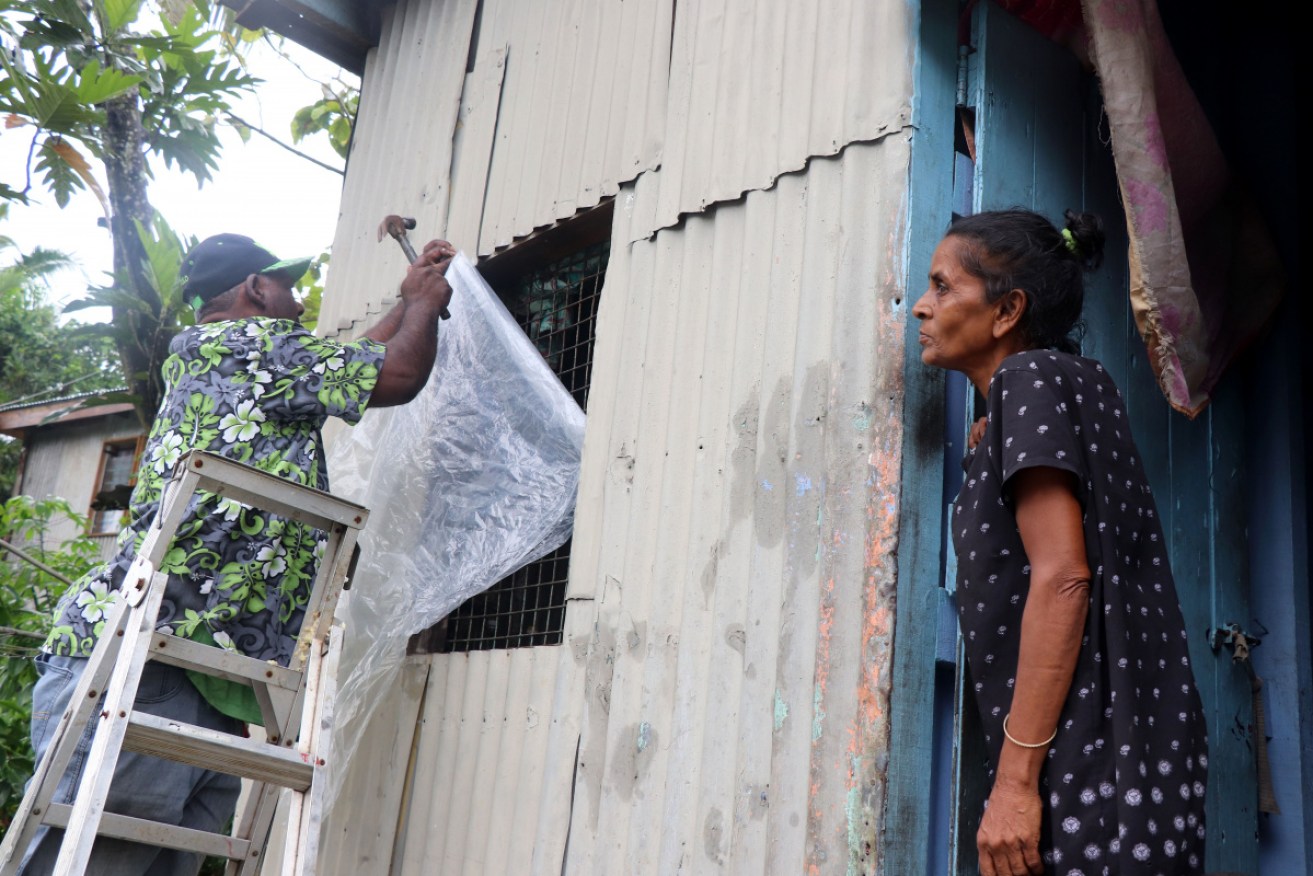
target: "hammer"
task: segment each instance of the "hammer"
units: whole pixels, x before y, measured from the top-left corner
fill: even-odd
[[[418,256],[407,236],[407,230],[413,230],[416,226],[416,219],[394,214],[390,214],[383,219],[378,228],[378,242],[382,240],[385,235],[389,235],[397,241],[410,264],[417,262]],[[440,319],[450,319],[450,314],[445,306],[440,313]]]

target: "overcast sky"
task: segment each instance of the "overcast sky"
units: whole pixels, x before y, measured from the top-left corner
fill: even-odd
[[[152,203],[178,231],[201,238],[221,231],[248,234],[280,258],[317,255],[330,247],[337,220],[342,178],[286,151],[255,133],[246,144],[227,126],[220,132],[224,146],[214,178],[198,189],[193,178],[154,162],[155,177],[148,188]],[[0,234],[14,239],[26,252],[38,246],[62,250],[75,257],[80,267],[59,273],[52,284],[51,299],[59,303],[80,298],[88,284],[104,284],[113,259],[108,232],[96,224],[102,213],[96,197],[87,191],[74,197],[67,208],[60,210],[50,195],[34,183],[31,206],[12,204],[8,218],[0,223]],[[290,143],[290,122],[295,110],[318,100],[322,92],[317,84],[261,42],[252,47],[251,72],[265,81],[234,108],[237,115]],[[22,168],[31,138],[31,129],[0,127],[0,180],[19,190],[25,185]],[[309,76],[328,82],[339,69],[289,41],[284,49]],[[344,165],[322,134],[296,147],[335,167]],[[90,311],[76,315],[85,321]]]

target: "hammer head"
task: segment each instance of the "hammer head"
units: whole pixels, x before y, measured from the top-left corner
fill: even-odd
[[[378,240],[381,241],[385,235],[390,236],[398,240],[404,237],[407,230],[412,230],[417,226],[414,218],[405,217],[395,214],[390,214],[383,219],[378,228]]]

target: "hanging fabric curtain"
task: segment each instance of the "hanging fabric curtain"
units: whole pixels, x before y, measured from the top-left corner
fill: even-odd
[[[1260,330],[1275,310],[1285,284],[1276,251],[1252,202],[1233,179],[1216,136],[1173,51],[1154,0],[1000,0],[1003,7],[1088,60],[1099,77],[1130,240],[1130,296],[1133,313],[1161,389],[1172,407],[1192,418],[1202,411],[1227,365]]]

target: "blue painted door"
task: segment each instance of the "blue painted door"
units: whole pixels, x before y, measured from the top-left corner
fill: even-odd
[[[1257,799],[1249,680],[1227,652],[1210,649],[1209,631],[1248,619],[1241,470],[1243,423],[1236,379],[1222,385],[1213,404],[1193,422],[1170,410],[1155,383],[1129,310],[1125,226],[1096,83],[1071,54],[995,7],[983,2],[973,16],[973,49],[967,61],[964,106],[953,200],[958,213],[1024,205],[1059,221],[1066,207],[1101,214],[1109,232],[1106,265],[1091,278],[1087,295],[1085,353],[1103,362],[1120,385],[1167,534],[1172,565],[1188,630],[1194,671],[1211,722],[1207,858],[1209,872],[1257,874]],[[974,835],[985,787],[973,707],[963,695],[959,672],[956,696],[940,700],[954,703],[954,733],[948,873],[975,873]],[[976,396],[964,383],[950,381],[946,439],[954,445],[975,413]],[[945,585],[951,589],[952,559],[946,545]],[[955,485],[960,477],[949,470],[944,483]]]

